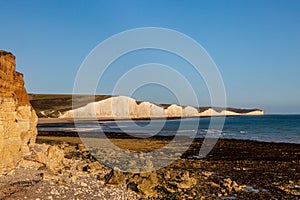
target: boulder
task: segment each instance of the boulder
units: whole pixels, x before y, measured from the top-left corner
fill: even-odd
[[[48,146],[47,150],[45,151],[41,151],[36,153],[36,161],[46,165],[45,166],[50,170],[50,171],[55,172],[57,171],[64,166],[64,162],[63,164],[64,158],[64,151],[58,147],[56,146]]]
[[[107,185],[116,186],[120,186],[125,184],[126,182],[125,176],[122,171],[118,170],[120,169],[114,168],[116,169],[112,169],[105,177],[105,184]]]

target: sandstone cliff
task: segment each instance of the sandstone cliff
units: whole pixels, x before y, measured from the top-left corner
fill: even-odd
[[[29,146],[35,143],[35,139],[37,134],[36,123],[37,125],[37,117],[29,101],[29,97],[24,86],[23,74],[15,71],[16,67],[15,59],[14,55],[8,52],[0,50],[0,169],[5,168],[14,167],[22,157],[29,152]]]

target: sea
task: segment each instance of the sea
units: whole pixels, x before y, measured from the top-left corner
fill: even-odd
[[[94,132],[96,134],[110,133],[127,134],[144,138],[153,136],[168,137],[172,137],[177,135],[190,137],[201,138],[208,137],[210,131],[214,131],[219,133],[218,136],[221,139],[229,139],[250,140],[266,142],[287,143],[291,143],[300,144],[300,115],[264,115],[260,116],[228,116],[224,118],[223,129],[211,130],[210,123],[214,121],[214,123],[219,121],[222,122],[221,118],[216,117],[198,118],[191,118],[167,120],[141,120],[133,121],[129,120],[115,121],[86,121],[74,124],[38,124],[38,131],[52,131],[73,132],[77,132],[81,134]]]

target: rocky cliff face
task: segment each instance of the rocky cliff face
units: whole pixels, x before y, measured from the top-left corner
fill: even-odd
[[[24,86],[23,74],[15,71],[16,65],[14,55],[8,52],[2,51],[0,49],[0,169],[5,168],[14,167],[22,157],[28,153],[30,145],[34,145],[37,132],[36,126],[37,122],[37,117],[29,102],[29,97]]]
[[[192,117],[222,116],[229,116],[254,115],[262,115],[265,113],[261,110],[255,109],[245,109],[223,108],[207,108],[200,112],[195,108],[191,106],[182,106],[174,104],[168,105],[158,105],[148,102],[136,102],[136,100],[129,97],[123,96],[113,96],[115,97],[110,97],[104,100],[93,102],[81,107],[71,110],[65,112],[58,118],[86,118],[95,117],[105,119],[126,119],[133,118],[131,119],[152,118],[169,118]]]
[[[264,115],[264,111],[257,108],[251,109],[233,108],[229,107],[225,108],[219,107],[202,107],[184,106],[173,104],[156,104],[149,102],[138,101],[129,97],[123,96],[99,95],[78,95],[72,96],[72,94],[30,94],[30,101],[39,118],[72,118],[73,116],[77,118],[89,118],[93,116],[93,112],[99,118],[105,120],[105,119],[120,118],[132,118],[137,119],[169,117],[169,118],[188,117],[198,117],[221,116],[233,116],[256,115]],[[73,96],[75,101],[73,103],[72,101]],[[73,108],[71,104],[75,105]]]

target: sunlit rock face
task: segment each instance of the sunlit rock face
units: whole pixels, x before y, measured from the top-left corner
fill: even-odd
[[[220,113],[211,108],[208,109],[200,113],[200,116],[206,116],[204,117],[209,116],[216,116],[220,115]]]
[[[29,152],[29,147],[34,144],[37,133],[36,125],[38,119],[34,111],[29,102],[29,97],[24,86],[23,74],[15,71],[16,67],[16,64],[14,55],[8,52],[0,50],[0,169],[14,167],[19,162],[21,158]]]
[[[184,117],[192,117],[199,116],[198,110],[196,108],[189,106],[187,106],[183,108],[183,113],[182,113]]]
[[[138,106],[138,118],[164,118],[165,116],[164,108],[161,107],[152,103],[148,102],[141,102]]]
[[[133,99],[129,97],[123,96],[119,96],[115,97],[111,97],[101,101],[95,102],[90,103],[83,107],[68,111],[59,118],[73,118],[71,117],[80,118],[88,118],[93,117],[102,118],[119,119],[138,118],[165,117],[165,113],[163,108],[154,104],[148,102],[144,102],[138,103]]]
[[[191,106],[182,106],[174,104],[168,105],[158,105],[148,102],[138,102],[134,99],[129,97],[123,96],[114,96],[103,100],[90,103],[84,106],[71,110],[67,111],[59,117],[62,118],[88,118],[111,119],[138,119],[161,118],[169,118],[192,117],[200,117],[223,116],[231,116],[254,115],[262,115],[265,113],[261,110],[257,109],[243,109],[227,108],[216,108],[218,109],[208,108],[200,111],[196,108]]]
[[[183,111],[182,107],[175,104],[173,104],[171,105],[165,109],[165,114],[166,112],[167,117],[179,117],[183,116],[182,113],[183,115]]]

